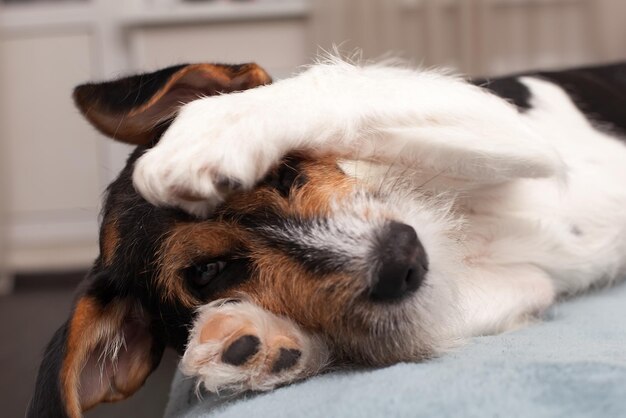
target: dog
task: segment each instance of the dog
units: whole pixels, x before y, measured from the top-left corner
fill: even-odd
[[[122,400],[136,391],[158,364],[166,345],[182,354],[181,369],[209,391],[268,390],[342,364],[386,365],[401,361],[418,361],[442,354],[473,336],[504,332],[530,323],[557,300],[615,282],[626,272],[626,148],[621,141],[626,133],[626,64],[468,81],[439,71],[422,71],[381,64],[359,65],[329,57],[292,78],[275,82],[257,65],[194,64],[171,67],[152,73],[77,87],[73,96],[83,115],[103,134],[137,146],[117,179],[110,185],[104,204],[100,234],[100,254],[77,293],[68,321],[55,333],[43,356],[28,417],[77,417],[98,403]]]

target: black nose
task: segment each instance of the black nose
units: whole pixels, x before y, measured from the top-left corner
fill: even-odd
[[[415,231],[411,226],[397,222],[392,222],[386,226],[385,230],[381,236],[375,256],[380,266],[374,278],[370,294],[371,299],[377,301],[393,301],[414,293],[421,285],[428,269],[428,259]]]

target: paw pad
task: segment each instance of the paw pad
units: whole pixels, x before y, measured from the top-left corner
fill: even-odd
[[[259,351],[260,345],[260,341],[258,337],[251,335],[244,335],[236,340],[226,349],[222,355],[222,362],[229,364],[236,366],[239,366],[244,364]]]
[[[271,370],[272,373],[278,373],[284,370],[289,369],[296,365],[302,354],[301,350],[293,349],[280,348],[278,358],[274,363]]]
[[[201,308],[191,333],[190,339],[180,366],[183,373],[189,376],[197,376],[201,385],[210,392],[230,390],[238,393],[247,390],[264,391],[297,380],[314,373],[327,363],[328,351],[321,341],[308,335],[290,320],[280,317],[246,301],[231,304],[222,299],[219,304],[214,304]]]

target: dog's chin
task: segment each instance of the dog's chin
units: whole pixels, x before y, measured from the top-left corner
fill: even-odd
[[[418,296],[412,296],[392,303],[369,303],[356,307],[350,314],[353,320],[346,323],[345,329],[336,335],[329,336],[330,341],[339,362],[370,366],[384,366],[402,362],[415,362],[424,360],[432,357],[438,352],[441,341],[430,331],[420,316],[420,310],[416,308],[418,301]]]

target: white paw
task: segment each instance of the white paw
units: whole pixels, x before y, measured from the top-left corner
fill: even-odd
[[[328,351],[319,339],[308,335],[292,322],[268,312],[257,306],[248,302],[226,303],[218,301],[202,308],[192,330],[187,348],[181,362],[180,368],[184,374],[197,377],[199,384],[212,393],[224,390],[239,392],[250,390],[263,391],[316,374],[325,366],[328,360]]]
[[[154,148],[149,150],[137,160],[132,177],[136,189],[147,200],[156,205],[178,207],[196,216],[205,217],[232,192],[252,188],[281,157],[282,153],[276,143],[271,143],[271,133],[266,130],[262,119],[255,113],[256,109],[239,94],[234,94],[197,100],[184,106],[175,120]]]

